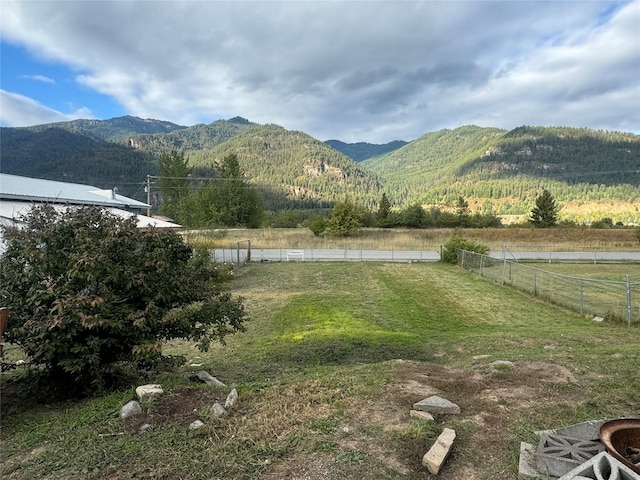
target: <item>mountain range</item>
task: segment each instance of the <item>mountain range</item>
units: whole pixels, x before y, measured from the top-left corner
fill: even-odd
[[[116,187],[124,194],[142,199],[146,175],[157,175],[157,154],[174,149],[184,152],[194,169],[194,176],[205,175],[227,154],[235,152],[248,180],[262,192],[268,210],[327,207],[347,197],[374,211],[384,191],[396,209],[416,204],[451,209],[459,197],[465,198],[474,212],[491,213],[521,220],[531,211],[536,197],[545,187],[561,205],[560,218],[586,223],[609,217],[615,222],[640,224],[640,136],[631,133],[594,130],[583,128],[522,126],[510,131],[496,128],[468,126],[431,132],[409,142],[398,140],[387,144],[347,143],[336,140],[320,141],[303,132],[287,130],[279,125],[254,123],[239,117],[186,127],[163,121],[126,116],[105,120],[82,120],[26,127],[0,129],[0,172],[92,184],[104,188]]]

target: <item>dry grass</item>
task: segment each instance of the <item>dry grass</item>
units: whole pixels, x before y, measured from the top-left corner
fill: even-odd
[[[349,237],[322,235],[317,237],[307,228],[283,229],[231,229],[226,231],[186,233],[185,237],[190,243],[204,245],[210,248],[227,248],[235,246],[236,242],[251,241],[252,248],[296,248],[337,249],[346,247],[367,249],[438,250],[455,232],[468,238],[488,244],[491,250],[500,250],[504,244],[514,251],[527,248],[535,250],[541,249],[600,250],[637,250],[640,246],[634,229],[628,228],[599,229],[583,228],[564,228],[542,229],[509,227],[511,228],[464,229],[364,229]]]

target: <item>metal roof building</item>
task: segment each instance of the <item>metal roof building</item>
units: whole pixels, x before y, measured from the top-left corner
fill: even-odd
[[[116,190],[102,189],[89,185],[40,179],[0,173],[0,225],[14,225],[19,224],[19,220],[34,204],[45,203],[50,204],[61,210],[75,206],[100,206],[117,215],[126,217],[137,216],[138,227],[179,228],[178,224],[142,215],[142,210],[150,207],[149,204],[118,194]]]

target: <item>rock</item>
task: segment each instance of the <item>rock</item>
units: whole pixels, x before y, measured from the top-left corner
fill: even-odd
[[[479,360],[485,359],[490,357],[491,356],[487,354],[483,354],[481,355],[477,355],[472,357],[472,360],[476,361]]]
[[[188,426],[189,430],[195,430],[203,427],[206,425],[200,420],[195,420]]]
[[[151,402],[159,399],[164,393],[161,385],[157,384],[150,384],[146,385],[143,385],[136,388],[136,393],[140,402]]]
[[[424,411],[412,410],[410,412],[410,416],[413,417],[425,420],[429,420],[433,421],[434,419],[433,415],[430,413]]]
[[[198,379],[207,384],[213,387],[222,387],[227,386],[222,382],[221,382],[216,378],[209,374],[208,372],[204,371],[198,371],[195,375]]]
[[[514,367],[514,363],[510,361],[504,360],[497,360],[491,363],[491,365],[495,367],[510,367],[508,368]]]
[[[225,408],[219,403],[217,401],[212,407],[211,414],[216,418],[223,416],[226,412]]]
[[[123,406],[120,410],[119,416],[123,420],[142,413],[142,409],[140,405],[137,401],[133,400]]]
[[[460,408],[458,405],[438,396],[434,395],[413,404],[413,409],[416,410],[426,412],[433,414],[460,414]]]
[[[232,407],[235,403],[238,398],[238,394],[236,389],[233,389],[229,394],[226,399],[224,406],[225,409],[228,409]]]
[[[555,345],[546,345],[542,348],[545,350],[554,350],[558,347]]]
[[[152,424],[146,423],[139,428],[139,432],[142,433],[143,433],[151,429],[152,428]]]
[[[594,316],[592,320],[599,323],[604,321],[604,318],[599,316]]]
[[[456,435],[455,430],[447,428],[446,427],[429,450],[424,456],[421,463],[434,475],[438,474],[448,455],[455,439]]]

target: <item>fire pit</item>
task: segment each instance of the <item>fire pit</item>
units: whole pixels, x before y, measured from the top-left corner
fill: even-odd
[[[600,439],[604,445],[607,452],[635,472],[640,474],[640,419],[616,419],[604,423],[599,430]]]

